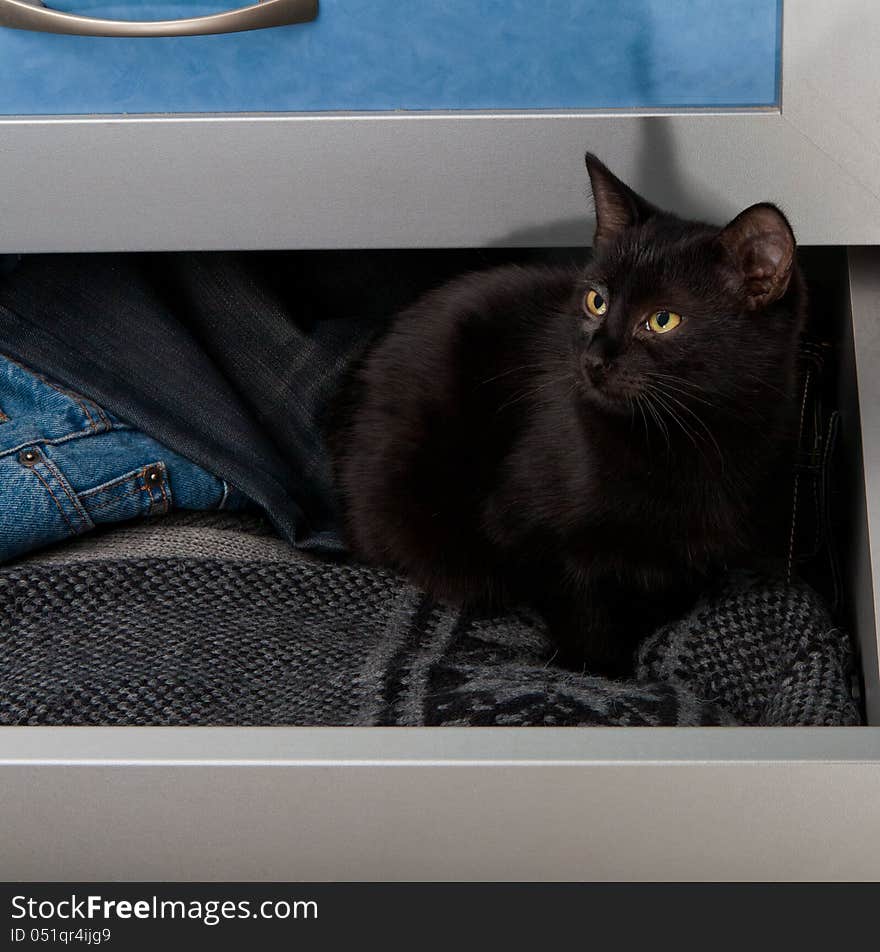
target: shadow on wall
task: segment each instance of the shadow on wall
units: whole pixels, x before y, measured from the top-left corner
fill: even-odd
[[[679,214],[712,221],[718,217],[703,189],[703,200],[698,199],[692,186],[681,173],[674,127],[667,116],[633,118],[635,163],[626,163],[635,169],[634,174],[628,174],[609,159],[611,169],[648,200],[660,207]],[[517,247],[577,247],[591,244],[595,221],[586,168],[583,168],[584,196],[583,212],[579,209],[576,215],[532,228],[519,229],[502,236],[497,243]],[[588,131],[585,135],[584,151],[593,150]],[[600,159],[606,159],[598,150]]]

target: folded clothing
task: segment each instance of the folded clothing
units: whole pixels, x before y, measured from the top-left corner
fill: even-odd
[[[299,548],[334,555],[344,550],[324,429],[333,399],[349,367],[394,314],[428,290],[464,271],[510,260],[528,253],[485,249],[426,254],[421,252],[296,252],[26,255],[0,281],[0,351],[85,395],[151,437],[238,488],[266,513],[278,533]]]
[[[238,509],[247,506],[247,500],[237,489],[131,426],[89,399],[59,385],[0,354],[0,563],[38,547],[87,532],[97,524],[167,513],[173,509]]]
[[[833,624],[820,599],[810,588],[774,576],[732,575],[682,618],[655,633],[641,647],[635,681],[612,682],[556,668],[543,625],[532,616],[476,617],[436,603],[388,571],[314,559],[274,536],[256,516],[195,512],[103,530],[0,569],[0,724],[182,725],[666,725],[852,725],[861,719],[851,692],[852,664],[849,641]]]
[[[234,486],[264,510],[282,536],[301,547],[333,553],[341,549],[329,459],[322,436],[320,420],[350,360],[355,358],[371,335],[397,308],[386,268],[377,263],[360,275],[359,257],[326,261],[323,256],[293,262],[286,255],[179,254],[125,255],[27,255],[0,282],[0,351],[85,395],[146,434]]]

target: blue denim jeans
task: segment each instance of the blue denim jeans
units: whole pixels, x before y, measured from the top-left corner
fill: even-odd
[[[94,402],[56,384],[0,354],[0,562],[29,551],[88,531],[98,524],[166,513],[173,509],[235,509],[247,506],[247,499],[228,484],[109,413]]]

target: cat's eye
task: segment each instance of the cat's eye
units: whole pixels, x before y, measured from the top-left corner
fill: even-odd
[[[681,316],[675,312],[667,310],[660,310],[651,315],[646,324],[646,328],[654,333],[663,334],[673,330],[681,324],[682,320]]]
[[[601,293],[593,288],[587,291],[584,300],[584,306],[586,311],[594,316],[599,317],[603,316],[607,311],[607,302]]]

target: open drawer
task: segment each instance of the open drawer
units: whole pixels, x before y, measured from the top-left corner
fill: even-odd
[[[0,871],[18,880],[782,880],[871,880],[880,878],[880,681],[876,606],[880,605],[880,573],[876,568],[880,509],[880,249],[859,247],[837,255],[838,306],[828,317],[829,335],[834,339],[845,483],[841,486],[846,617],[859,645],[867,727],[843,728],[147,728],[7,727],[0,730]]]

